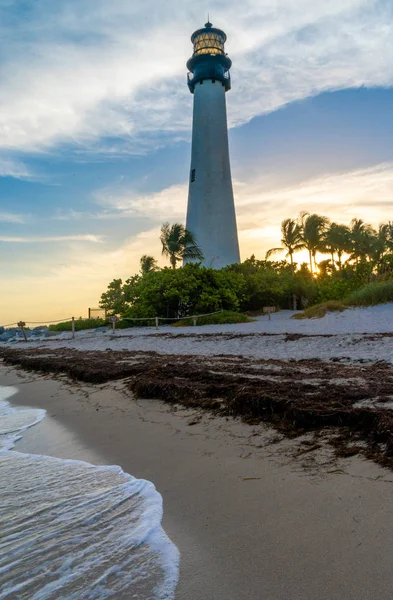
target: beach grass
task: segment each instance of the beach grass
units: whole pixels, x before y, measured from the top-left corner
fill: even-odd
[[[393,280],[377,282],[372,282],[361,288],[355,291],[345,299],[345,304],[352,306],[360,306],[362,307],[388,303],[393,301]]]
[[[347,307],[343,302],[332,300],[317,304],[308,308],[303,311],[292,316],[292,318],[297,319],[312,319],[323,318],[327,313],[332,312],[340,312],[344,311]]]
[[[322,302],[318,304],[314,304],[314,306],[310,306],[303,311],[292,316],[292,319],[322,319],[327,313],[332,312],[341,312],[347,308],[349,308],[344,303],[337,300],[329,300],[326,302]]]

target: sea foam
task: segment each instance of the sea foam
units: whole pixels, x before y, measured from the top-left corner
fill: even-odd
[[[142,600],[173,599],[178,576],[179,555],[177,549],[166,535],[161,526],[162,512],[162,498],[151,482],[135,478],[123,472],[120,467],[96,466],[83,462],[15,452],[10,449],[26,428],[38,423],[45,416],[45,411],[12,407],[6,400],[15,392],[16,388],[0,388],[0,438],[3,449],[0,453],[0,487],[3,491],[0,509],[1,532],[0,551],[0,599],[59,600],[91,600],[111,598],[126,598]]]

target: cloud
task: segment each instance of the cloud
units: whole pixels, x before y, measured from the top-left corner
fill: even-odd
[[[66,3],[48,3],[43,0],[36,0],[30,10],[29,19],[4,19],[0,31],[0,51],[4,57],[0,81],[2,92],[0,103],[0,146],[6,149],[43,150],[61,142],[71,142],[95,152],[144,152],[172,140],[188,138],[191,124],[191,97],[185,83],[185,62],[191,53],[189,36],[209,7],[228,34],[227,50],[233,59],[233,91],[228,95],[230,124],[239,124],[290,102],[327,90],[359,86],[387,86],[393,83],[392,10],[390,4],[381,0],[300,0],[296,1],[244,0],[241,12],[235,0],[200,1],[197,11],[194,2],[187,0],[180,4],[173,0],[163,3],[152,0],[137,4],[116,0],[70,0]],[[13,10],[12,4],[1,9],[6,14]]]
[[[58,209],[52,218],[52,219],[58,221],[78,221],[90,219],[107,220],[121,218],[123,215],[121,211],[110,212],[105,210],[100,212],[77,211],[73,209]]]
[[[301,211],[317,212],[339,222],[349,223],[353,217],[360,217],[376,227],[380,222],[390,220],[388,208],[393,209],[393,163],[383,163],[369,168],[357,169],[348,172],[330,173],[282,186],[280,181],[268,174],[264,176],[252,176],[246,181],[234,181],[234,190],[242,258],[255,253],[261,257],[270,247],[278,245],[281,237],[280,224],[283,219],[289,217],[296,218]],[[96,201],[108,209],[108,215],[121,215],[125,218],[135,216],[145,217],[161,223],[164,220],[185,222],[187,184],[172,186],[150,195],[140,195],[131,192],[122,194],[115,188],[102,190],[96,194]],[[158,251],[156,242],[151,249],[143,242],[140,247],[141,253]]]
[[[241,218],[247,221],[250,214],[259,216],[263,215],[264,219],[276,221],[282,217],[292,216],[303,210],[323,213],[334,219],[345,221],[361,213],[362,218],[366,219],[374,224],[387,219],[386,206],[390,205],[393,209],[393,163],[384,163],[370,167],[339,173],[329,173],[281,188],[277,185],[272,187],[271,181],[268,188],[263,177],[246,182],[235,182],[235,192],[238,198],[238,212]]]
[[[282,186],[279,179],[269,174],[262,176],[251,176],[245,181],[233,181],[239,229],[254,231],[258,230],[258,222],[268,223],[272,227],[278,227],[281,220],[289,216],[294,217],[304,210],[323,213],[335,220],[349,222],[353,216],[359,216],[375,225],[390,218],[386,213],[387,207],[393,208],[393,163],[384,163],[370,167],[344,172],[330,173]],[[97,213],[96,218],[105,218],[141,216],[159,221],[185,220],[186,201],[188,192],[188,184],[174,185],[154,193],[141,195],[135,192],[123,192],[115,188],[106,188],[96,193],[96,202],[108,209],[102,213]],[[79,217],[88,213],[75,213]]]
[[[188,194],[188,188],[186,184],[174,185],[152,194],[139,194],[114,188],[108,188],[97,192],[95,198],[97,203],[102,206],[112,209],[116,209],[117,213],[110,212],[106,213],[101,213],[101,218],[105,218],[105,214],[109,214],[111,219],[114,214],[125,216],[136,216],[147,217],[156,220],[167,220],[169,215],[172,220],[177,219],[185,220],[185,212]]]
[[[12,177],[17,179],[30,178],[31,174],[29,170],[23,163],[19,161],[6,158],[0,156],[0,177]],[[1,133],[1,126],[0,131]],[[0,145],[1,147],[1,140]]]
[[[333,221],[347,224],[355,217],[361,218],[375,226],[390,219],[390,214],[393,208],[393,163],[383,163],[372,167],[340,173],[330,173],[283,187],[272,183],[267,176],[244,182],[234,182],[238,225],[241,244],[242,256],[246,257],[253,253],[263,255],[270,248],[278,245],[281,237],[280,222],[287,217],[296,218],[301,211],[315,212],[327,216]]]
[[[89,234],[84,235],[78,235],[56,236],[25,237],[20,237],[4,236],[0,235],[0,242],[13,243],[45,243],[60,242],[77,241],[98,243],[102,243],[102,238],[103,237]]]
[[[0,212],[0,223],[10,223],[21,224],[26,223],[29,217],[29,215],[17,214],[5,212]]]

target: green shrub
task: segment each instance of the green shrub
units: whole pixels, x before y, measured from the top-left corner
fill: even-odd
[[[308,308],[302,312],[296,314],[291,317],[297,319],[310,319],[321,318],[325,316],[328,312],[342,312],[347,308],[342,302],[336,301],[330,301],[325,302],[317,304]]]
[[[98,318],[92,319],[86,319],[80,318],[75,320],[75,330],[78,331],[89,329],[92,329],[107,325],[107,323],[104,319]],[[66,331],[72,331],[72,321],[67,321],[60,323],[49,325],[49,330],[61,332]]]
[[[222,309],[235,311],[239,310],[244,294],[244,279],[242,275],[237,273],[223,270],[215,270],[190,263],[184,267],[175,270],[166,268],[159,271],[149,272],[135,284],[130,292],[129,302],[130,306],[122,313],[122,318],[141,318],[154,317],[169,318],[214,312]]]
[[[355,291],[345,299],[345,304],[353,306],[370,306],[389,302],[393,302],[393,280],[387,280],[389,281],[373,282]]]
[[[348,281],[343,278],[335,278],[333,275],[330,279],[327,278],[316,284],[317,292],[315,300],[319,304],[332,300],[341,301],[353,291],[356,287],[355,282]]]
[[[198,317],[197,322],[197,326],[209,325],[222,324],[226,324],[245,323],[253,321],[253,319],[250,319],[247,315],[231,311],[223,311],[213,315]],[[183,319],[177,322],[172,325],[176,327],[187,326],[192,326],[194,322],[190,319]]]
[[[138,327],[155,326],[155,322],[154,319],[148,319],[140,321],[140,320],[135,321],[131,320],[124,319],[120,319],[116,324],[116,329],[125,329],[134,327]]]

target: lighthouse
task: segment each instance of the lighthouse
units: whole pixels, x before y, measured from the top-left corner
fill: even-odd
[[[208,22],[205,27],[194,32],[191,38],[194,49],[193,56],[187,61],[188,75],[188,86],[193,96],[193,118],[191,159],[186,227],[194,236],[204,255],[203,265],[218,269],[230,264],[240,262],[235,209],[230,166],[226,106],[226,92],[231,89],[230,68],[232,63],[225,51],[226,34],[222,30],[215,28]]]

